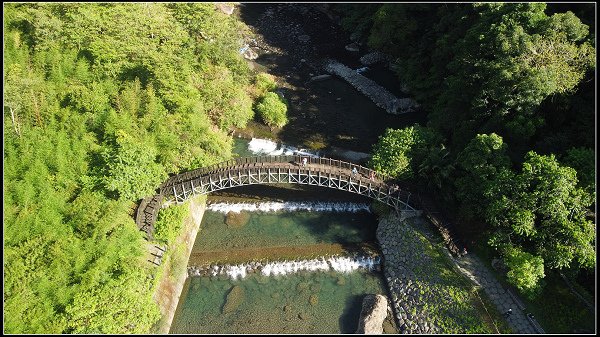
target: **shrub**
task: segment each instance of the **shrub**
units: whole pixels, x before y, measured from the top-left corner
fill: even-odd
[[[260,73],[256,75],[255,82],[254,86],[255,86],[257,92],[257,96],[262,96],[266,94],[267,92],[275,90],[277,86],[275,80],[274,76],[267,73]]]
[[[288,123],[287,112],[287,106],[286,102],[275,93],[271,92],[267,92],[259,103],[256,108],[261,117],[266,125],[268,125],[272,129],[275,127],[282,127]]]
[[[187,202],[186,204],[174,206],[160,210],[155,226],[155,231],[154,236],[156,240],[162,241],[168,244],[172,243],[179,233],[179,231],[183,225],[183,220],[189,213],[189,208]]]

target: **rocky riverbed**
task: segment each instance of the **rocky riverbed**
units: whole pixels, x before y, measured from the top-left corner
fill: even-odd
[[[239,12],[240,17],[251,29],[254,36],[247,42],[250,47],[259,53],[258,58],[252,62],[256,69],[267,72],[275,76],[279,87],[278,92],[284,96],[289,104],[288,110],[289,124],[280,130],[273,132],[266,128],[261,128],[260,123],[251,122],[248,129],[243,133],[250,137],[270,138],[315,150],[328,150],[334,147],[359,153],[369,153],[373,145],[386,128],[398,128],[425,121],[425,116],[417,112],[395,115],[389,114],[338,76],[327,77],[324,69],[323,59],[334,59],[351,68],[362,67],[360,56],[367,51],[353,52],[346,51],[345,46],[351,42],[350,37],[318,4],[301,4],[297,3],[279,4],[244,3],[240,5]],[[382,78],[389,79],[389,87],[396,87],[400,86],[393,74],[384,71],[369,78],[379,83]],[[378,55],[365,58],[369,62],[379,61]],[[389,91],[401,99],[401,92]]]

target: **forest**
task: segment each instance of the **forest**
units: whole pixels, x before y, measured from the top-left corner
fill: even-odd
[[[271,129],[287,124],[287,102],[274,93],[274,78],[251,70],[239,51],[250,30],[240,20],[216,10],[213,3],[8,3],[4,5],[3,201],[4,257],[4,321],[6,333],[149,333],[161,314],[151,295],[157,284],[156,269],[146,261],[146,241],[133,220],[137,201],[153,193],[168,176],[232,158],[232,130],[245,127],[257,114]],[[419,103],[428,123],[387,130],[374,145],[369,166],[434,194],[461,234],[502,257],[506,279],[531,300],[540,297],[549,274],[559,272],[593,289],[596,262],[595,165],[595,4],[487,3],[349,4],[332,5],[347,33],[357,33],[365,46],[392,55],[391,69]],[[166,228],[157,236],[168,241],[176,229]]]
[[[427,125],[415,125],[400,129],[388,129],[374,146],[370,165],[377,170],[415,184],[433,193],[451,216],[462,235],[476,241],[481,241],[500,255],[507,269],[506,279],[529,298],[536,298],[543,289],[545,275],[556,271],[593,281],[596,260],[595,243],[595,67],[594,4],[485,3],[479,4],[342,4],[335,9],[341,14],[343,27],[360,36],[364,44],[393,56],[391,65],[399,79],[422,105],[427,117]]]
[[[232,139],[228,134],[232,128],[243,127],[254,116],[253,102],[268,91],[273,82],[263,75],[257,79],[239,53],[240,43],[248,29],[240,21],[215,9],[211,3],[129,4],[12,3],[4,5],[4,313],[5,332],[13,333],[147,333],[161,315],[151,297],[156,273],[144,257],[145,240],[135,224],[133,214],[138,200],[149,195],[171,174],[221,161],[231,157]],[[281,118],[273,123],[281,125]]]

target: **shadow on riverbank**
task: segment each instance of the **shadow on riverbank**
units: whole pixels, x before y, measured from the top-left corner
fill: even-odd
[[[418,112],[401,115],[390,115],[344,81],[335,77],[319,82],[307,83],[311,77],[325,73],[320,67],[320,62],[325,58],[334,58],[353,68],[360,66],[358,54],[352,54],[344,49],[344,45],[350,42],[348,34],[344,32],[324,14],[316,9],[310,4],[244,4],[240,9],[240,17],[247,24],[253,27],[253,31],[262,37],[260,41],[265,44],[264,49],[280,50],[281,53],[264,53],[255,61],[277,78],[280,93],[289,101],[288,115],[290,124],[272,135],[285,143],[301,145],[314,149],[322,149],[331,146],[362,152],[370,152],[372,146],[387,127],[399,128],[418,123],[424,123],[426,118],[423,114]],[[376,82],[378,77],[385,77],[386,87],[394,89],[401,86],[393,76],[383,76],[384,72],[380,70],[371,75]],[[250,124],[250,128],[256,128],[255,136],[265,137],[268,133],[257,125]],[[297,39],[303,34],[311,38],[305,44]]]

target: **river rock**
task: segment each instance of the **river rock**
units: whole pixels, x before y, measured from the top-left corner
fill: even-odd
[[[231,211],[227,213],[225,220],[225,224],[230,228],[240,228],[244,226],[244,225],[248,223],[250,216],[251,215],[247,212],[240,212],[238,213]]]
[[[221,313],[225,314],[230,313],[236,310],[242,303],[244,299],[245,295],[243,288],[236,284],[230,291],[227,296]]]
[[[388,62],[393,59],[390,55],[382,53],[378,51],[374,51],[367,54],[363,55],[360,59],[361,64],[367,66],[382,62]]]
[[[299,40],[304,43],[308,42],[310,40],[310,36],[309,36],[305,34],[298,36],[298,40]]]
[[[301,282],[297,285],[296,290],[299,292],[304,292],[308,290],[310,286],[309,283],[305,282]]]
[[[258,58],[258,53],[256,52],[251,48],[248,48],[244,51],[243,56],[243,57],[249,60],[254,60]]]
[[[225,14],[229,15],[233,14],[234,9],[235,9],[234,5],[230,4],[222,3],[215,3],[216,8],[220,10]]]
[[[358,52],[359,50],[359,45],[357,43],[353,42],[353,43],[346,45],[345,48],[347,51],[354,52]]]
[[[363,300],[362,308],[360,316],[359,323],[356,333],[367,334],[379,334],[383,333],[383,323],[387,316],[387,308],[388,304],[385,296],[377,294],[368,294]]]
[[[316,294],[312,294],[309,298],[309,303],[313,306],[317,305],[318,303],[318,296]]]
[[[315,76],[310,79],[311,82],[318,81],[322,81],[328,79],[332,77],[333,76],[328,74],[325,74],[321,75]]]

